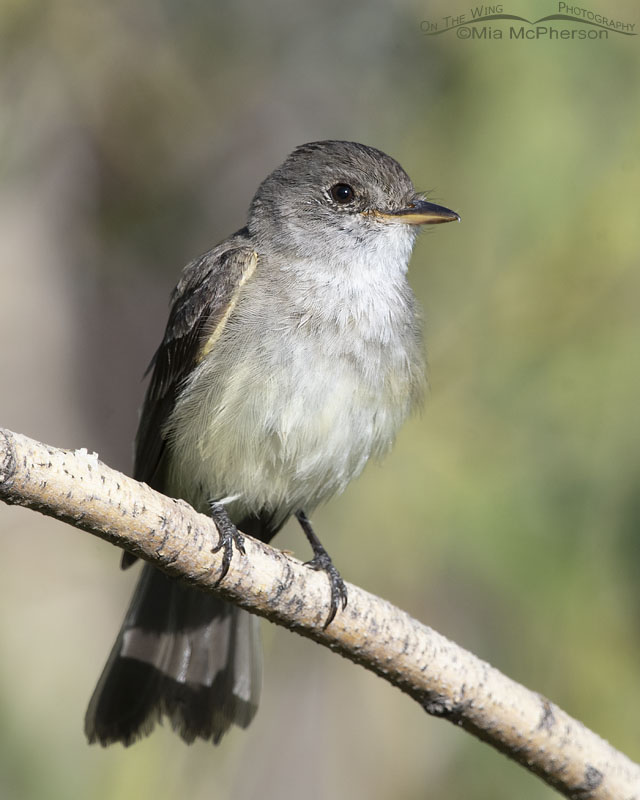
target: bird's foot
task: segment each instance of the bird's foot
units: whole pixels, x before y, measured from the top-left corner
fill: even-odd
[[[340,605],[343,611],[347,604],[347,591],[346,586],[340,574],[312,528],[310,521],[303,511],[297,511],[296,516],[312,548],[314,555],[313,559],[304,564],[314,569],[326,572],[329,581],[331,592],[331,600],[329,614],[323,626],[325,630],[335,617]]]
[[[211,516],[218,530],[219,538],[218,544],[211,550],[214,553],[224,550],[222,564],[221,573],[216,583],[220,584],[227,574],[230,566],[233,553],[233,544],[241,554],[245,555],[244,541],[244,537],[238,530],[231,520],[223,504],[212,500],[209,504]]]

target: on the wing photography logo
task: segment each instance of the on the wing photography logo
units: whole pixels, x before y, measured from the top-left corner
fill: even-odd
[[[501,39],[522,40],[605,40],[614,35],[637,36],[636,24],[610,15],[613,12],[602,13],[571,3],[557,2],[557,13],[552,13],[535,20],[530,20],[514,14],[506,13],[503,4],[486,6],[482,5],[471,8],[467,11],[451,15],[446,15],[436,20],[422,20],[421,25],[422,34],[429,36],[438,35],[453,31],[458,38],[464,40],[497,40]]]

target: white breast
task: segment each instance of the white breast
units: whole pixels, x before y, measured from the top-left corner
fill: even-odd
[[[176,406],[167,428],[171,440],[170,486],[167,490],[203,508],[208,499],[240,495],[230,510],[233,517],[267,508],[283,518],[301,507],[307,511],[340,490],[361,471],[369,458],[383,454],[391,445],[397,431],[420,391],[423,364],[412,296],[405,280],[406,260],[390,272],[388,264],[355,265],[346,273],[324,272],[300,262],[289,267],[274,281],[273,271],[260,264],[215,347],[194,372]]]

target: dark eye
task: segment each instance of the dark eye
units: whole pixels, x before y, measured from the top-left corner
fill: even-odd
[[[330,193],[333,200],[341,204],[347,204],[352,202],[355,197],[355,193],[353,189],[349,184],[339,183],[331,187]]]

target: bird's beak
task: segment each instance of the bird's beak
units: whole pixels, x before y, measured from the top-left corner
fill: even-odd
[[[454,221],[460,221],[460,216],[455,212],[447,208],[419,199],[411,203],[405,208],[391,212],[378,212],[378,215],[383,217],[391,221],[397,221],[402,223],[415,225],[428,224],[439,224]]]

